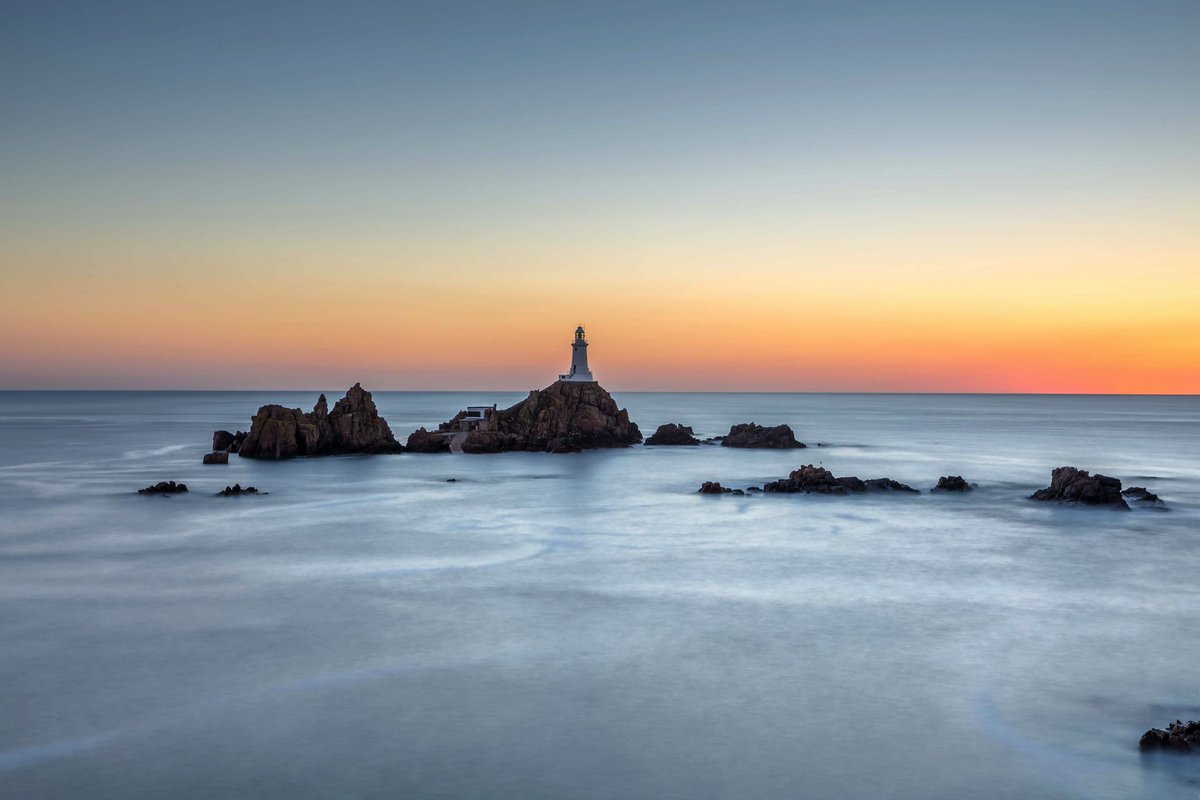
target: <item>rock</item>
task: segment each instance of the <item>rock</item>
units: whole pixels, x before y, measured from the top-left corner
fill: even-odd
[[[1142,735],[1139,741],[1139,747],[1144,750],[1163,749],[1184,752],[1200,752],[1200,721],[1190,721],[1185,723],[1177,719],[1165,729],[1152,728]]]
[[[1122,491],[1122,495],[1127,498],[1137,502],[1139,508],[1148,508],[1161,511],[1169,510],[1161,498],[1144,487],[1131,487]]]
[[[432,432],[427,431],[423,426],[409,435],[404,448],[409,452],[418,453],[450,453],[450,447],[448,437]]]
[[[542,390],[532,391],[526,399],[504,410],[489,410],[477,426],[467,434],[462,443],[463,453],[491,453],[509,451],[574,452],[587,449],[623,447],[642,442],[642,436],[636,424],[630,421],[626,410],[618,408],[611,395],[596,382],[569,382],[559,381]],[[459,430],[460,415],[439,427],[443,430]]]
[[[203,464],[209,465],[210,464],[228,464],[229,452],[225,450],[220,450],[203,455]]]
[[[1120,510],[1130,510],[1121,493],[1121,483],[1119,479],[1101,475],[1092,476],[1087,471],[1068,466],[1053,469],[1050,487],[1036,491],[1030,496],[1033,500],[1065,502],[1089,505],[1105,505]]]
[[[961,492],[968,492],[973,491],[974,486],[966,481],[962,476],[944,476],[939,478],[937,485],[930,491]]]
[[[262,492],[251,486],[243,487],[236,483],[232,486],[227,486],[221,491],[215,494],[214,496],[222,497],[248,495],[264,495],[268,493]]]
[[[796,440],[792,429],[787,424],[770,427],[761,426],[754,423],[746,423],[732,426],[729,433],[721,439],[721,446],[741,448],[780,449],[801,448],[807,446]]]
[[[829,470],[811,465],[806,465],[791,473],[787,478],[764,484],[763,491],[777,493],[810,493],[840,495],[871,492],[892,492],[919,493],[917,489],[888,478],[879,478],[864,480],[854,476],[835,477]]]
[[[164,481],[138,490],[138,494],[149,495],[166,495],[189,492],[186,484],[173,481]]]
[[[235,434],[224,430],[219,430],[213,433],[213,438],[212,451],[226,451],[235,453],[239,450],[241,445],[247,437],[247,433],[239,431]]]
[[[252,420],[251,429],[238,450],[239,456],[264,459],[284,459],[300,456],[399,453],[404,449],[394,437],[386,421],[379,414],[370,394],[357,383],[329,410],[323,393],[319,398],[312,412],[306,413],[274,404],[262,406]]]
[[[697,446],[701,443],[694,435],[693,428],[675,423],[668,423],[659,426],[653,435],[646,439],[645,445],[662,446]]]
[[[724,487],[718,482],[705,481],[697,492],[703,494],[721,495],[725,494],[736,495],[742,495],[746,494],[743,490]]]
[[[452,478],[447,478],[445,482],[449,482],[453,483],[458,481],[457,480],[456,478],[450,477]]]

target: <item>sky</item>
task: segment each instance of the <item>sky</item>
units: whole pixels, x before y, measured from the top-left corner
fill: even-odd
[[[540,388],[567,369],[574,326],[586,325],[595,377],[612,390],[1200,393],[1200,2],[780,2],[80,3],[0,2],[0,388],[305,389],[361,383],[371,390]]]

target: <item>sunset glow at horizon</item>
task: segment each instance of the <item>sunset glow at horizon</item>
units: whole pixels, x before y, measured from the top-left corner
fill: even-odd
[[[586,325],[595,377],[613,391],[838,391],[1200,394],[1200,6],[1192,2],[914,5],[902,14],[888,4],[638,5],[363,5],[268,12],[229,6],[24,6],[0,34],[0,186],[0,388],[305,389],[361,384],[372,390],[540,389],[568,367],[574,326]]]

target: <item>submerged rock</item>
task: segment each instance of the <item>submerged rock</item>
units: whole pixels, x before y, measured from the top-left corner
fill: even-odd
[[[405,445],[407,451],[415,453],[450,453],[450,446],[448,437],[435,432],[429,432],[423,426],[409,435]]]
[[[809,493],[843,495],[854,493],[885,492],[920,493],[916,489],[889,478],[877,478],[864,480],[854,476],[836,477],[827,469],[809,464],[793,471],[788,477],[764,484],[762,488],[764,492],[779,493]]]
[[[770,427],[761,426],[754,423],[745,423],[732,426],[728,434],[720,439],[720,445],[728,447],[766,449],[782,449],[803,448],[807,446],[801,442],[797,441],[791,428],[786,424]]]
[[[974,486],[966,481],[962,476],[946,476],[940,477],[937,484],[931,491],[960,492],[969,492],[973,490]]]
[[[697,446],[701,443],[694,435],[694,430],[690,427],[675,423],[668,423],[659,426],[653,435],[646,439],[645,445],[666,446]]]
[[[1144,487],[1130,487],[1121,491],[1124,497],[1137,503],[1139,508],[1148,508],[1163,511],[1169,510],[1160,497]]]
[[[1183,752],[1195,752],[1200,753],[1200,721],[1194,721],[1184,722],[1178,720],[1168,725],[1166,729],[1151,728],[1139,739],[1139,747],[1144,750],[1162,749]]]
[[[1108,506],[1120,510],[1130,510],[1122,496],[1120,479],[1098,474],[1093,476],[1087,471],[1068,466],[1053,469],[1050,487],[1035,491],[1029,498],[1035,500],[1064,502],[1091,505]]]
[[[227,486],[221,491],[215,494],[214,496],[222,497],[248,495],[264,495],[268,493],[261,492],[252,486],[242,487],[236,483],[232,486]]]
[[[399,453],[404,449],[395,439],[386,421],[379,414],[370,394],[357,383],[329,410],[323,393],[319,398],[312,412],[306,413],[274,404],[262,406],[252,420],[251,429],[238,450],[239,456],[263,459],[284,459],[300,456]]]
[[[186,484],[173,481],[163,481],[156,484],[138,490],[138,494],[147,495],[166,495],[189,492]]]
[[[532,391],[526,399],[504,410],[489,409],[479,423],[462,441],[462,452],[475,454],[511,451],[574,452],[586,449],[625,447],[642,442],[642,434],[625,409],[619,409],[610,394],[596,382],[558,381],[544,389]],[[465,416],[461,414],[439,427],[444,431],[458,431]]]
[[[718,482],[713,482],[705,481],[701,486],[697,493],[704,494],[721,495],[723,494],[738,495],[742,495],[746,494],[743,490],[724,487]]]
[[[228,464],[229,452],[225,450],[219,450],[203,455],[203,464],[209,465],[222,464]]]

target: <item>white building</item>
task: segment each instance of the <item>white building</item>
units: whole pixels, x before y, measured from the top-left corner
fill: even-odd
[[[588,366],[587,353],[588,344],[586,340],[584,328],[580,326],[576,329],[574,342],[572,344],[572,358],[569,372],[558,376],[560,381],[587,382],[595,381]]]

